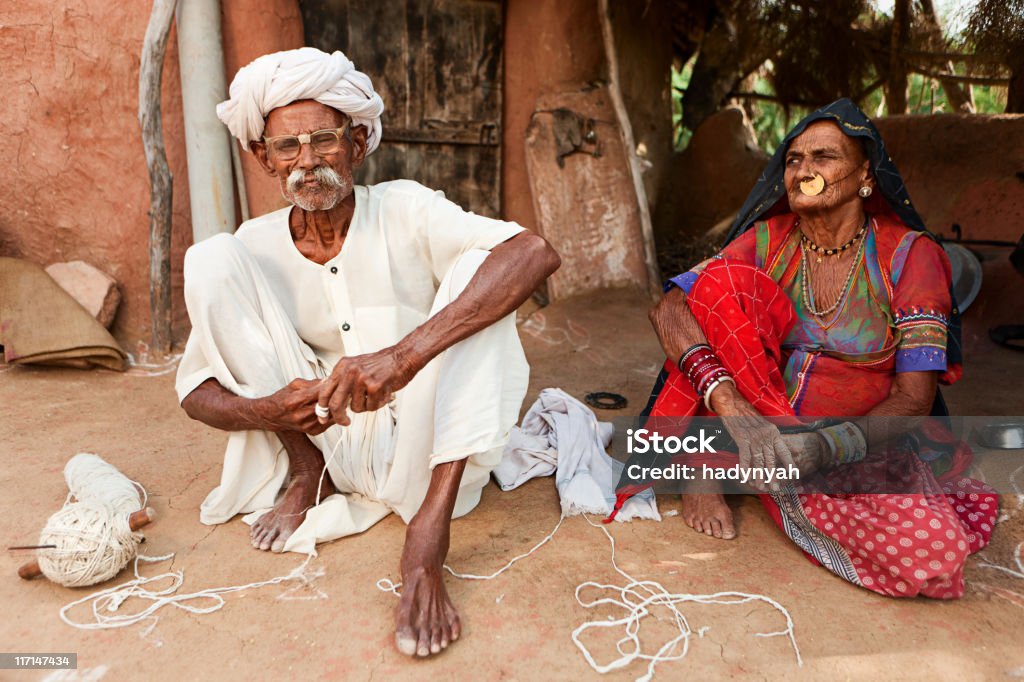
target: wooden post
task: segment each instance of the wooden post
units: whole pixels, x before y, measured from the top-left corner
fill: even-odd
[[[602,35],[609,71],[609,90],[620,128],[627,158],[629,163],[639,214],[647,276],[646,289],[654,301],[661,297],[661,277],[657,259],[653,228],[646,192],[643,182],[640,162],[637,156],[635,139],[628,113],[623,98],[620,84],[618,60],[610,17],[608,0],[599,0],[599,12],[602,30]]]
[[[891,33],[890,38],[890,56],[885,95],[886,96],[887,115],[905,114],[907,110],[907,77],[906,66],[902,57],[902,51],[906,44],[909,31],[910,15],[910,0],[895,0]]]
[[[171,351],[171,304],[170,261],[173,178],[168,166],[164,147],[160,106],[162,71],[168,36],[177,0],[155,0],[144,40],[139,75],[139,117],[146,160],[150,177],[149,244],[150,266],[150,303],[152,323],[152,351],[166,355]]]

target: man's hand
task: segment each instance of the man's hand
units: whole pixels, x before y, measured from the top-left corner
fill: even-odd
[[[714,410],[723,420],[726,428],[737,445],[741,467],[773,468],[795,464],[789,447],[776,426],[759,414],[755,408],[739,393],[734,384],[726,382],[720,385],[713,392],[711,398]]]
[[[276,432],[287,431],[301,432],[310,435],[318,435],[327,429],[331,424],[317,420],[314,410],[322,383],[318,380],[295,379],[286,386],[273,394],[252,401],[252,409],[267,430]]]
[[[330,376],[321,383],[317,401],[319,405],[328,407],[331,415],[326,419],[321,419],[321,424],[335,423],[348,426],[350,422],[345,409],[358,413],[375,411],[388,403],[396,392],[408,384],[422,367],[411,361],[393,346],[373,353],[343,358],[336,364]]]

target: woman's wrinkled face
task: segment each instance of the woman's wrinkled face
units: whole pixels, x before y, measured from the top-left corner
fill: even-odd
[[[858,141],[844,134],[836,124],[830,121],[818,121],[811,124],[791,142],[785,157],[784,182],[791,210],[797,214],[825,212],[853,201],[861,201],[857,191],[863,186],[872,184],[868,162]]]

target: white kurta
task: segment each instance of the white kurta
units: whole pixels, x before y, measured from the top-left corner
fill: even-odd
[[[341,253],[322,266],[307,259],[294,246],[288,225],[289,207],[244,223],[234,235],[219,235],[191,247],[185,257],[185,299],[193,326],[177,375],[176,388],[180,401],[206,379],[213,378],[236,395],[252,398],[269,395],[296,378],[323,378],[342,356],[368,353],[393,345],[458,296],[493,247],[521,232],[521,226],[469,214],[437,193],[409,180],[355,188],[356,208]],[[527,387],[528,368],[511,315],[438,355],[382,410],[353,416],[351,427],[336,426],[311,439],[324,454],[331,478],[340,492],[309,512],[305,521],[286,543],[286,550],[308,552],[319,542],[363,531],[394,510],[408,522],[419,508],[429,482],[429,471],[439,463],[469,458],[455,509],[456,517],[474,508],[515,422]],[[211,492],[200,509],[203,523],[222,523],[239,513],[269,510],[287,478],[288,456],[276,435],[268,432],[245,431],[230,433],[220,486]]]

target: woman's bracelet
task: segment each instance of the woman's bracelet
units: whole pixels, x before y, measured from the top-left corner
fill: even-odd
[[[687,379],[698,396],[703,398],[706,407],[710,412],[710,394],[719,385],[725,381],[729,381],[735,383],[709,344],[699,343],[688,348],[681,356],[678,363],[678,369]]]
[[[735,384],[734,378],[726,374],[714,380],[706,389],[704,393],[704,404],[708,411],[713,411],[710,399],[713,391],[721,384],[727,382]]]
[[[855,424],[851,422],[845,422],[818,430],[818,434],[823,437],[829,448],[833,462],[840,465],[856,462],[865,459],[867,452],[867,441],[861,429]]]
[[[681,356],[677,364],[677,368],[682,372],[685,373],[684,366],[687,360],[693,355],[699,351],[704,350],[708,355],[713,355],[713,351],[710,345],[706,343],[698,343],[688,348]]]

